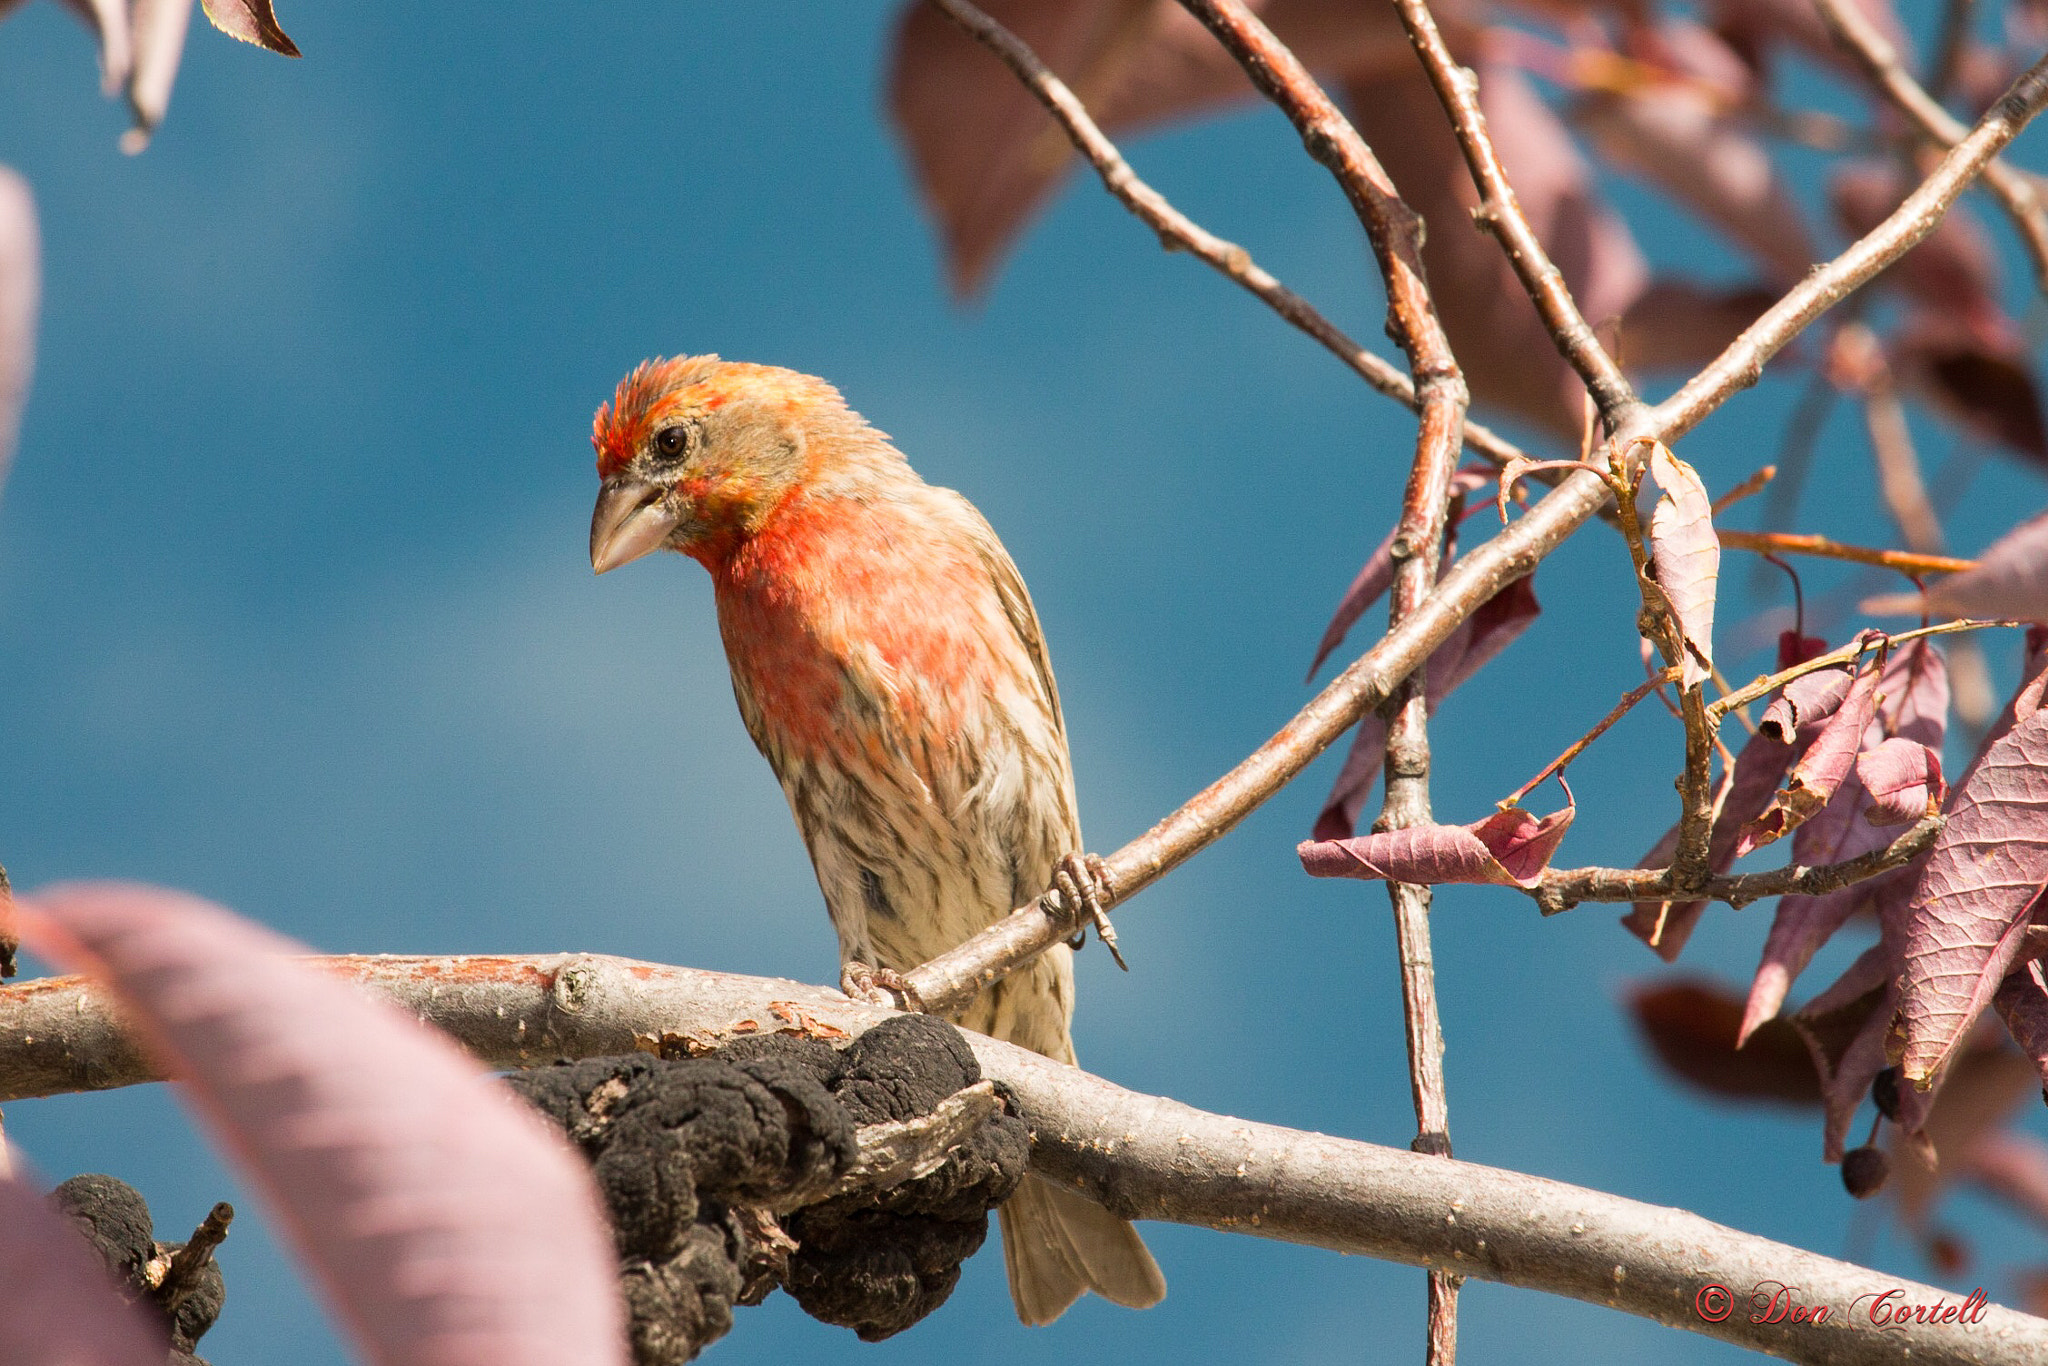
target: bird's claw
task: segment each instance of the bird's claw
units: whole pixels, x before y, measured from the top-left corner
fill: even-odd
[[[870,965],[854,959],[842,965],[841,990],[850,998],[889,1008],[923,1013],[923,1005],[915,985],[896,970]]]
[[[1110,922],[1104,903],[1105,896],[1112,893],[1111,881],[1105,862],[1098,855],[1074,853],[1063,858],[1054,873],[1054,888],[1070,916],[1077,908],[1085,913],[1096,929],[1097,935],[1121,970],[1129,970],[1119,948],[1116,932]],[[1078,949],[1085,943],[1086,929],[1084,924],[1068,942],[1071,947]]]

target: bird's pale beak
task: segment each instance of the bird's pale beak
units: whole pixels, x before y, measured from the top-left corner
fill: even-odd
[[[593,571],[599,575],[637,559],[660,547],[677,525],[678,515],[671,509],[663,488],[634,480],[617,480],[604,483],[593,513],[590,541],[590,555]]]

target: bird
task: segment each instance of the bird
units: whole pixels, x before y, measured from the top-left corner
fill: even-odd
[[[847,989],[886,984],[1058,885],[1068,894],[1101,863],[1084,861],[1068,742],[1044,635],[1021,574],[988,522],[963,494],[926,483],[891,442],[824,380],[797,371],[700,355],[648,360],[632,370],[595,414],[593,436],[601,485],[591,524],[590,563],[599,575],[663,549],[682,553],[709,570],[735,697],[745,728],[777,776],[806,845],[837,936]],[[1164,1276],[1132,1224],[1064,1187],[1030,1175],[997,1211],[1013,1304],[1025,1324],[1049,1324],[1088,1290],[1126,1307],[1149,1308],[1165,1296]],[[1073,949],[1059,943],[949,1017],[957,1024],[1072,1065]]]

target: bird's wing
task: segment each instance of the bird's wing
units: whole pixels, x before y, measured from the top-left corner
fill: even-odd
[[[973,543],[995,587],[1006,616],[1029,657],[1042,691],[1043,699],[1060,740],[1065,741],[1064,723],[1057,687],[1040,623],[1022,575],[992,528],[973,505],[963,498],[959,499],[969,516]]]

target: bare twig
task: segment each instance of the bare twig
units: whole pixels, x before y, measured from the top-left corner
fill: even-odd
[[[1413,381],[1388,361],[1356,342],[1303,299],[1254,262],[1248,251],[1196,224],[1135,173],[1113,142],[1103,133],[1074,92],[1020,39],[968,0],[931,0],[940,10],[1002,60],[1063,128],[1075,148],[1096,170],[1107,190],[1158,235],[1165,249],[1188,252],[1249,291],[1288,322],[1317,341],[1378,391],[1415,410],[1420,404]],[[1484,426],[1468,419],[1463,426],[1463,442],[1496,465],[1524,455],[1518,447]]]
[[[1748,327],[1718,357],[1671,396],[1653,407],[1643,425],[1669,443],[1693,428],[1734,393],[1757,382],[1766,363],[1819,316],[1869,280],[1934,230],[1957,197],[2039,112],[2048,95],[2048,59],[2042,59],[2017,78],[1968,135],[1955,144],[1929,176],[1883,222],[1827,264],[1814,270]]]
[[[1652,692],[1666,684],[1678,681],[1684,671],[1678,666],[1667,667],[1624,695],[1605,717],[1580,738],[1546,765],[1513,793],[1497,804],[1503,809],[1516,805],[1532,791],[1551,776],[1565,771],[1572,762],[1624,715]]]
[[[1762,676],[1709,704],[1708,711],[1717,722],[1731,710],[1760,699],[1798,677],[1841,665],[1852,665],[1865,653],[1902,644],[1917,639],[1992,628],[2018,628],[2028,623],[2010,619],[1972,619],[1960,618],[1894,633],[1870,632],[1843,646],[1772,674]]]
[[[1550,870],[1530,893],[1546,915],[1558,913],[1582,902],[1627,902],[1675,898],[1721,900],[1738,907],[1768,896],[1787,894],[1818,895],[1860,882],[1911,861],[1931,847],[1946,822],[1943,815],[1925,817],[1883,849],[1834,864],[1811,866],[1794,864],[1767,872],[1717,875],[1681,886],[1668,869],[1590,867],[1566,870]]]
[[[1768,554],[1795,554],[1835,559],[1897,570],[1908,575],[1961,572],[1976,566],[1974,561],[1955,557],[1852,545],[1811,534],[1738,531],[1716,527],[1716,533],[1723,547]]]
[[[1728,508],[1760,492],[1776,478],[1778,467],[1774,463],[1761,467],[1712,502],[1711,511],[1717,517]]]
[[[1935,49],[1924,84],[1929,97],[1938,103],[1945,98],[1958,75],[1975,7],[1974,0],[1947,0]]]
[[[1897,1287],[1912,1303],[1934,1303],[1942,1292],[1711,1223],[1693,1214],[1489,1167],[1208,1113],[1166,1099],[1134,1093],[1075,1068],[982,1036],[966,1034],[985,1076],[1010,1090],[1031,1128],[1033,1168],[1128,1217],[1163,1219],[1430,1267],[1599,1304],[1796,1361],[1851,1366],[1899,1361],[2015,1366],[2048,1358],[2048,1322],[1994,1305],[1971,1324],[1900,1322],[1882,1328],[1846,1306]],[[316,960],[452,1034],[488,1065],[506,1067],[634,1051],[636,1036],[675,1031],[712,1043],[774,1030],[790,1016],[858,1035],[891,1013],[813,986],[586,955],[426,959],[377,957]],[[0,1099],[139,1083],[154,1076],[118,1025],[109,996],[71,977],[0,988]],[[1695,1311],[1695,1298],[1707,1283],[1745,1289],[1763,1280],[1799,1285],[1804,1300],[1845,1307],[1820,1323],[1757,1324],[1743,1311],[1712,1322]]]
[[[215,1204],[187,1242],[173,1253],[161,1280],[154,1289],[154,1297],[167,1318],[174,1320],[181,1302],[195,1289],[199,1273],[213,1258],[214,1251],[225,1239],[235,1215],[232,1205],[223,1201]]]
[[[1109,875],[1106,905],[1124,901],[1218,839],[1295,776],[1366,711],[1379,705],[1461,622],[1503,587],[1526,574],[1610,502],[1608,487],[1598,474],[1571,474],[1509,527],[1453,565],[1421,608],[1343,671],[1275,735],[1225,775],[1104,861]],[[2048,77],[2039,63],[2014,84],[1969,137],[1949,152],[1927,181],[1870,233],[1802,281],[1671,398],[1630,418],[1611,444],[1626,445],[1648,438],[1671,440],[1694,426],[1740,388],[1755,382],[1765,362],[1809,324],[1924,238],[1986,160],[2009,142],[2048,98]],[[1077,925],[1054,897],[1032,903],[906,975],[928,1010],[938,1014],[961,1008],[983,989],[1071,934]],[[1716,719],[1771,688],[1745,689],[1710,704]]]
[[[1819,14],[1840,46],[1926,138],[1944,148],[1954,147],[1970,132],[1913,78],[1893,44],[1859,7],[1847,0],[1814,0]],[[2038,287],[2048,291],[2048,206],[2034,181],[2016,168],[1994,158],[1982,169],[1983,182],[2011,217],[2032,262]]]
[[[1496,236],[1561,353],[1576,370],[1597,405],[1611,434],[1642,406],[1618,364],[1598,340],[1520,206],[1494,148],[1479,101],[1477,76],[1454,59],[1425,0],[1395,0],[1395,8],[1452,123],[1461,149],[1482,198],[1474,220]]]

